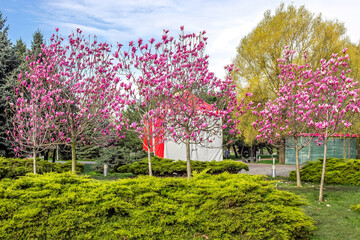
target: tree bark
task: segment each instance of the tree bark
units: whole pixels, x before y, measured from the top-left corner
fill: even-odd
[[[242,146],[241,151],[241,158],[243,161],[243,154],[244,146]]]
[[[310,161],[310,157],[311,157],[311,142],[309,138],[309,150],[308,150],[308,159],[307,160],[308,163]],[[310,137],[309,137],[310,138]]]
[[[187,167],[187,178],[190,179],[191,177],[191,169],[190,154],[190,139],[187,138],[186,141],[186,151]]]
[[[72,153],[72,173],[76,173],[76,146],[75,139],[72,139],[71,147]]]
[[[343,139],[343,157],[345,161],[346,158],[346,134],[344,134]]]
[[[148,158],[148,162],[149,176],[153,176],[152,170],[151,155],[151,139],[149,136],[147,139],[148,146],[147,149]],[[149,129],[148,130],[149,132]]]
[[[54,164],[56,157],[56,151],[55,147],[53,151],[52,161]]]
[[[73,119],[74,118],[70,117],[70,121],[71,135],[71,141],[72,157],[72,173],[76,173],[76,148],[75,150],[76,146],[76,138],[74,130],[75,125],[74,127],[74,124]]]
[[[285,164],[285,143],[282,141],[280,146],[279,149],[278,153],[279,157],[279,163],[281,164]],[[286,139],[281,139],[284,140]]]
[[[235,144],[232,145],[233,149],[236,159],[238,159],[238,153],[237,153]]]
[[[352,158],[351,155],[351,143],[352,137],[350,133],[349,142],[349,147],[348,158],[351,159]]]
[[[295,150],[296,166],[296,175],[297,183],[297,187],[302,187],[300,175],[299,159],[299,155],[298,138],[296,137],[294,137],[295,141]]]
[[[33,172],[35,176],[36,174],[37,167],[36,164],[36,151],[34,147],[33,152]]]
[[[260,149],[260,155],[264,155],[264,151],[262,146]]]
[[[44,153],[44,160],[48,160],[49,155],[49,151],[47,149]]]
[[[324,142],[324,155],[322,171],[320,187],[319,197],[319,201],[322,202],[323,200],[323,192],[325,176],[326,166],[327,149],[327,137],[325,137]]]

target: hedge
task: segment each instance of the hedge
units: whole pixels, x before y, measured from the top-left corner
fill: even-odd
[[[244,164],[246,163],[230,160],[225,160],[221,161],[191,161],[191,167],[192,171],[200,172],[208,168],[208,173],[214,174],[218,174],[223,172],[236,173],[244,169],[247,171],[249,170],[248,165]],[[158,176],[170,176],[176,174],[179,176],[183,176],[186,175],[187,169],[186,161],[182,161],[180,160],[176,161],[171,159],[166,159],[155,156],[151,158],[153,175]],[[148,159],[144,158],[142,161],[131,164],[120,166],[117,170],[118,172],[127,173],[125,172],[132,173],[138,175],[149,175],[148,164]]]
[[[21,176],[25,176],[28,173],[33,173],[33,159],[8,158],[0,157],[0,179],[5,178],[13,178]],[[36,162],[37,166],[37,173],[41,174],[48,172],[56,172],[60,173],[62,172],[71,171],[71,161],[67,161],[66,163],[54,163],[42,160],[39,160]],[[84,165],[80,163],[76,163],[76,172],[83,172],[84,168]]]
[[[313,220],[304,214],[300,206],[305,203],[293,193],[277,190],[272,182],[264,179],[264,176],[254,176],[243,174],[227,174],[212,175],[205,173],[195,174],[191,180],[184,178],[160,178],[144,176],[136,178],[107,182],[90,179],[85,176],[79,176],[68,173],[49,173],[42,175],[30,175],[13,180],[7,179],[0,181],[0,239],[164,239],[308,239],[315,229]]]
[[[333,158],[329,158],[326,162],[325,182],[329,184],[347,184],[360,185],[360,160],[351,159],[349,160],[339,159]],[[320,182],[321,177],[323,160],[319,159],[318,161],[313,162],[309,162],[304,166],[300,170],[301,180],[305,181],[314,182]],[[295,170],[290,173],[290,179],[295,181],[296,177]]]

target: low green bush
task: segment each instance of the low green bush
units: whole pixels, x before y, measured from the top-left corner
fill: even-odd
[[[0,157],[0,179],[5,178],[13,178],[21,176],[25,176],[28,173],[33,173],[33,159],[8,158]],[[67,161],[66,163],[53,163],[48,161],[40,160],[36,160],[37,168],[37,173],[41,174],[48,172],[55,172],[59,173],[64,172],[71,171],[71,161]],[[76,163],[76,172],[83,172],[84,168],[84,165],[80,163]]]
[[[208,168],[208,173],[214,174],[218,174],[223,172],[236,173],[244,169],[247,171],[249,170],[248,166],[245,163],[231,160],[225,160],[221,161],[191,161],[191,167],[192,171],[200,172]],[[153,174],[156,176],[170,176],[176,174],[179,176],[184,176],[187,172],[187,165],[186,161],[182,161],[180,160],[176,161],[171,159],[166,159],[155,156],[151,158]],[[124,173],[129,172],[138,175],[149,175],[148,164],[148,159],[144,158],[141,162],[137,162],[130,164],[125,165],[118,168],[118,172]]]
[[[360,213],[360,204],[356,204],[358,205],[354,205],[351,207],[352,209],[353,210]]]
[[[205,173],[195,174],[191,180],[183,178],[158,178],[145,176],[137,178],[106,182],[66,173],[58,174],[51,173],[42,175],[30,175],[13,180],[7,179],[0,180],[0,239],[164,239],[307,239],[314,231],[314,221],[304,214],[300,206],[305,203],[294,194],[276,189],[271,181],[265,180],[263,176],[255,176],[244,174],[226,174],[212,175]]]
[[[346,160],[342,159],[330,158],[326,160],[325,182],[329,184],[347,184],[360,185],[360,160],[354,159]],[[323,160],[319,159],[318,161],[313,162],[309,162],[304,166],[300,170],[301,180],[305,181],[314,182],[320,182],[322,171]],[[295,170],[290,173],[290,179],[295,181],[296,177]]]

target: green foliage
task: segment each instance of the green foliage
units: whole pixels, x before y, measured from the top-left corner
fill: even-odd
[[[192,171],[200,172],[206,169],[208,173],[215,174],[224,173],[222,172],[237,173],[244,169],[248,171],[248,166],[244,163],[231,160],[224,160],[219,162],[215,161],[191,161],[191,165]],[[181,176],[185,176],[187,173],[186,169],[187,169],[186,161],[182,161],[180,160],[176,161],[171,159],[165,159],[155,156],[151,158],[152,168],[154,176],[171,176],[175,174]],[[118,168],[118,172],[130,172],[137,175],[148,175],[148,159],[144,158],[141,162],[137,162],[132,164],[125,165]]]
[[[325,182],[329,184],[351,184],[360,186],[360,160],[356,159],[345,160],[343,159],[330,158],[326,160]],[[323,162],[320,158],[317,162],[308,162],[305,166],[300,169],[301,180],[305,181],[314,182],[320,182]],[[290,179],[295,181],[296,177],[295,170],[290,173]]]
[[[8,82],[12,75],[14,71],[19,65],[16,53],[8,36],[8,26],[6,26],[6,18],[3,18],[1,11],[0,13],[0,156],[9,156],[12,151],[11,143],[7,140],[8,134],[7,136],[6,132],[11,124],[11,118],[8,117],[8,114],[11,110],[10,106],[7,101],[7,98],[10,94],[7,93],[7,86]]]
[[[354,205],[351,207],[352,209],[353,210],[360,213],[360,204],[356,204],[358,205]]]
[[[95,171],[100,172],[102,172],[104,167],[104,163],[108,165],[110,171],[115,172],[113,171],[117,171],[118,167],[122,166],[126,164],[130,164],[141,161],[146,155],[146,153],[142,150],[135,152],[132,151],[132,149],[126,147],[120,146],[116,146],[112,147],[107,147],[102,149],[101,151],[100,158],[97,162],[95,166]]]
[[[33,173],[33,159],[8,158],[0,157],[0,179],[7,178],[16,178],[21,176],[25,176],[28,173]],[[41,174],[49,172],[55,172],[60,173],[64,172],[71,171],[71,161],[64,163],[53,163],[46,161],[41,161],[37,160],[36,165],[37,163],[37,173]],[[84,169],[84,165],[80,163],[76,163],[76,171],[81,173]]]
[[[93,180],[68,173],[58,174],[51,174],[28,176],[15,180],[4,180],[0,182],[0,239],[146,239],[307,239],[314,230],[314,222],[301,211],[300,206],[304,203],[300,198],[293,194],[275,189],[273,183],[260,176],[224,173],[219,175],[210,175],[205,173],[197,174],[190,180],[183,178],[165,178],[143,177],[108,182]]]
[[[39,29],[37,29],[33,35],[33,39],[31,43],[31,53],[35,59],[39,59],[40,57],[39,55],[42,51],[41,47],[44,43],[43,35]]]
[[[296,53],[290,61],[294,63],[301,63],[304,61],[303,56],[305,50],[308,57],[307,63],[315,69],[319,67],[321,59],[329,59],[333,53],[341,52],[344,47],[349,47],[352,45],[349,39],[346,35],[346,29],[343,23],[336,20],[329,20],[325,19],[320,15],[316,15],[308,10],[303,6],[297,6],[294,4],[286,5],[282,3],[273,13],[269,10],[265,12],[263,18],[251,32],[241,39],[234,62],[234,68],[239,70],[233,72],[239,91],[239,99],[243,98],[247,92],[252,92],[253,96],[248,99],[254,102],[254,106],[261,102],[264,107],[266,101],[276,96],[275,92],[279,87],[281,81],[278,77],[281,71],[278,65],[278,59],[282,58],[286,47],[291,51],[296,51]],[[258,133],[253,127],[251,123],[257,120],[257,116],[248,111],[247,113],[241,116],[239,126],[246,143],[250,144],[255,140]]]
[[[87,160],[98,159],[100,156],[100,152],[103,147],[99,145],[91,144],[93,145],[89,145],[81,146],[77,149],[76,154],[76,159]]]

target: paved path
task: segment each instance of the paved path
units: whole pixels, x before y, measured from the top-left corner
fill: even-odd
[[[250,174],[255,175],[266,175],[271,176],[272,174],[272,164],[249,163],[248,163],[247,164],[249,167],[249,171],[241,171],[240,173]],[[276,176],[280,176],[289,177],[289,175],[290,171],[295,170],[296,166],[294,165],[281,165],[277,164],[276,167]]]

